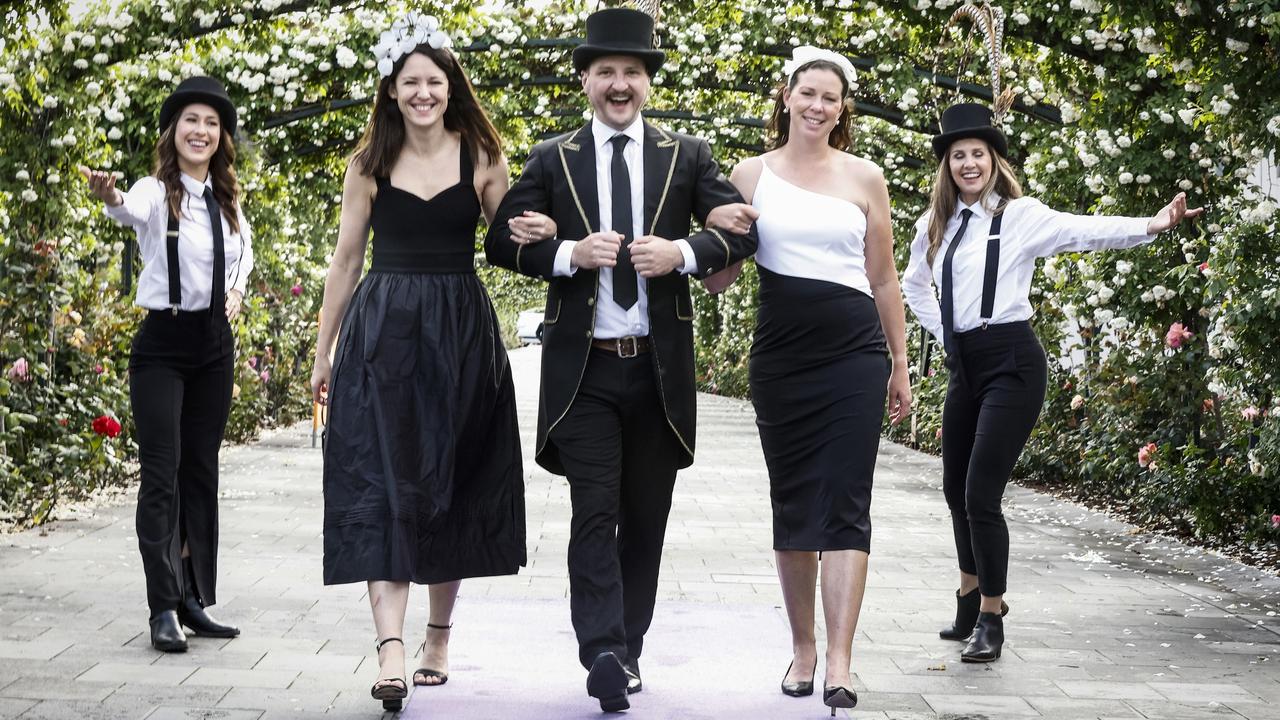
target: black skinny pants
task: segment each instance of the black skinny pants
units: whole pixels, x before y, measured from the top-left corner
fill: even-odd
[[[588,669],[599,652],[612,651],[621,659],[639,658],[653,615],[663,543],[680,453],[678,441],[668,422],[658,392],[653,355],[646,353],[625,359],[602,349],[592,349],[579,390],[568,412],[550,433],[565,469],[570,488],[572,512],[568,557],[571,617],[579,645],[580,662]]]
[[[1046,394],[1047,368],[1045,353],[1028,322],[1014,322],[955,334],[956,353],[946,361],[951,372],[942,420],[943,489],[951,515],[960,571],[977,575],[981,594],[990,597],[1004,595],[1007,586],[1009,537],[1001,506],[1004,490],[1018,458],[1038,418]]]
[[[229,412],[233,377],[233,336],[223,313],[211,318],[207,311],[184,312],[150,311],[133,342],[130,363],[130,397],[139,451],[140,475],[136,517],[137,536],[146,580],[148,602],[152,616],[178,608],[184,594],[180,552],[184,541],[188,546],[199,600],[205,605],[214,605],[218,538],[218,454]]]

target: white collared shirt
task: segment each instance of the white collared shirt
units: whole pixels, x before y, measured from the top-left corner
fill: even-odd
[[[1035,198],[1021,197],[1010,201],[1003,212],[992,324],[1030,320],[1033,314],[1029,293],[1037,259],[1064,252],[1127,248],[1151,242],[1156,236],[1147,234],[1148,218],[1078,215],[1053,210]],[[957,202],[957,208],[947,224],[942,243],[935,256],[932,267],[927,263],[929,213],[922,216],[916,225],[917,232],[911,246],[909,263],[903,277],[902,288],[908,304],[922,325],[941,342],[943,334],[940,304],[934,288],[941,288],[943,259],[961,222],[961,211],[968,209],[973,212],[963,241],[957,248],[952,261],[953,317],[955,333],[970,330],[981,326],[981,303],[986,261],[986,246],[991,224],[991,213],[979,203],[969,206]],[[999,198],[993,195],[989,201],[992,206],[998,204]]]
[[[161,310],[170,308],[166,235],[169,217],[165,186],[153,176],[146,176],[135,183],[128,192],[120,191],[124,202],[116,207],[106,206],[107,215],[119,223],[136,229],[143,266],[138,279],[135,304],[144,308]],[[181,298],[180,309],[186,311],[209,309],[212,289],[214,250],[210,220],[203,197],[205,187],[212,187],[211,178],[203,183],[183,173],[180,178],[185,191],[180,205],[178,251]],[[227,290],[235,289],[244,294],[248,276],[253,266],[250,228],[241,212],[238,217],[241,232],[233,233],[225,217],[221,216]]]
[[[622,133],[630,139],[623,151],[630,178],[632,225],[628,234],[632,239],[648,234],[644,226],[644,172],[643,159],[644,127],[642,118],[638,113],[636,119],[625,130],[619,131],[593,117],[592,131],[595,148],[597,189],[600,231],[612,231],[612,196],[611,165],[613,157],[612,137]],[[649,334],[647,279],[637,274],[638,301],[629,309],[624,309],[613,301],[613,268],[601,267],[599,271],[599,297],[595,304],[596,314],[594,337],[607,339],[632,335],[645,336]],[[572,276],[577,270],[571,263],[571,255],[577,241],[566,241],[557,250],[553,272],[557,276]],[[687,240],[679,239],[674,241],[684,256],[684,265],[679,271],[684,274],[696,272],[698,263]]]

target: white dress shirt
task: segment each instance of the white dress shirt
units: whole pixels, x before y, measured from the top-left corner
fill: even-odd
[[[1155,236],[1146,233],[1148,218],[1078,215],[1053,210],[1035,198],[1021,197],[1010,201],[1003,213],[993,313],[989,323],[994,324],[1029,320],[1034,312],[1028,296],[1037,259],[1060,253],[1132,247],[1150,242]],[[963,240],[957,248],[952,261],[953,315],[954,331],[960,333],[981,326],[981,303],[986,261],[986,245],[991,223],[991,213],[979,203],[967,206],[957,201],[957,208],[947,224],[943,239],[931,268],[927,261],[929,213],[924,214],[916,223],[917,232],[911,246],[909,263],[903,277],[902,288],[908,304],[922,325],[941,343],[943,332],[940,303],[933,288],[941,288],[943,259],[961,222],[961,211],[968,209],[973,212]],[[998,205],[999,197],[991,196],[990,205]]]
[[[620,132],[596,118],[591,122],[595,149],[597,190],[600,232],[614,231],[612,220],[611,164],[613,157],[612,137],[622,133],[630,139],[623,151],[630,178],[632,225],[629,232],[622,231],[634,240],[648,233],[644,226],[644,176],[643,155],[644,129],[642,117],[638,114],[633,123]],[[613,301],[613,268],[603,267],[599,269],[599,298],[595,304],[596,316],[593,337],[606,339],[630,336],[645,336],[649,334],[647,279],[637,273],[638,300],[630,309],[624,309]],[[571,264],[571,255],[577,241],[566,241],[557,250],[553,271],[556,276],[572,276],[578,269]],[[679,239],[674,242],[684,255],[684,265],[678,270],[685,274],[696,273],[698,263],[687,240]]]
[[[123,204],[106,208],[107,215],[119,223],[135,228],[143,264],[138,280],[135,304],[148,309],[161,310],[170,309],[168,265],[166,237],[169,213],[164,184],[152,176],[146,176],[135,183],[128,192],[121,191]],[[212,286],[214,251],[210,220],[203,197],[205,187],[212,187],[211,177],[203,183],[183,173],[180,178],[185,191],[180,205],[178,250],[181,302],[179,309],[186,311],[208,310]],[[240,233],[233,233],[225,217],[221,216],[227,289],[244,293],[253,262],[249,225],[241,212],[238,216]]]

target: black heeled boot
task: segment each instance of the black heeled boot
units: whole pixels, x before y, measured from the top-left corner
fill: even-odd
[[[980,607],[980,590],[975,588],[968,593],[961,596],[958,589],[955,596],[957,605],[955,618],[952,625],[939,631],[939,637],[947,640],[966,641],[971,634],[978,618]],[[1002,601],[1000,617],[1007,615],[1009,611],[1009,606]]]
[[[962,662],[979,663],[993,662],[1000,657],[1004,640],[1003,619],[1001,614],[980,612],[974,630],[961,654]]]
[[[151,644],[155,649],[165,652],[186,652],[188,648],[188,642],[175,611],[169,610],[160,613],[150,619]]]
[[[178,609],[177,616],[181,623],[199,636],[218,638],[234,638],[240,634],[240,630],[236,627],[219,623],[206,612],[199,598],[194,579],[194,574],[190,559],[183,559],[184,591],[183,600]]]

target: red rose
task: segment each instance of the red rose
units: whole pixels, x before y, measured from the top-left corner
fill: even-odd
[[[121,433],[121,425],[117,420],[107,415],[103,415],[94,419],[92,423],[92,428],[94,432],[100,435],[104,435],[110,438],[115,438]]]

